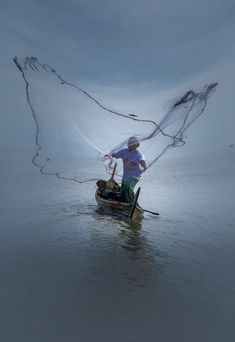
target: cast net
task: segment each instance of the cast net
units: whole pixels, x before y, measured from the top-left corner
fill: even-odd
[[[197,91],[190,90],[173,101],[158,123],[156,119],[147,115],[139,115],[132,113],[125,113],[108,107],[95,97],[75,84],[65,80],[49,65],[41,62],[35,57],[27,57],[23,60],[13,59],[21,74],[25,83],[26,97],[32,116],[35,127],[35,152],[31,162],[40,169],[41,174],[52,175],[62,179],[71,180],[80,183],[105,177],[103,171],[110,173],[113,166],[112,160],[103,157],[107,154],[111,154],[126,146],[129,138],[134,135],[141,143],[141,151],[144,153],[148,170],[168,150],[185,144],[185,133],[192,123],[204,112],[209,98],[216,88],[217,83],[210,84]]]

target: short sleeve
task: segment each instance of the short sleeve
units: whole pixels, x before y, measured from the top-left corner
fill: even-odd
[[[124,157],[123,156],[123,150],[120,150],[114,153],[116,159]]]

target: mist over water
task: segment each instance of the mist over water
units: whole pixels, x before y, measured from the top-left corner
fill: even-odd
[[[161,160],[152,171],[144,175],[140,183],[142,188],[140,202],[145,208],[160,212],[160,218],[145,214],[144,220],[136,226],[114,215],[108,215],[98,208],[94,198],[95,183],[78,184],[40,175],[37,169],[12,173],[1,172],[1,196],[0,236],[1,304],[0,308],[1,320],[0,337],[2,341],[59,341],[157,341],[233,341],[234,331],[234,281],[235,233],[234,228],[235,210],[235,152],[230,148],[223,156]]]

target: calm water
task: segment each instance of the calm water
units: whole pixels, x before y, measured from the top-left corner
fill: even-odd
[[[133,226],[117,217],[109,216],[98,209],[94,198],[95,184],[91,183],[80,185],[40,176],[37,169],[27,173],[4,172],[1,176],[0,259],[0,294],[1,298],[0,313],[0,342],[91,342],[95,341],[110,342],[168,341],[193,342],[234,342],[235,290],[235,155],[233,151],[217,160],[183,161],[164,161],[143,177],[140,202],[145,208],[160,212],[160,218],[147,214],[141,224]]]

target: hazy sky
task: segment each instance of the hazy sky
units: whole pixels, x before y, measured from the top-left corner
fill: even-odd
[[[101,98],[107,104],[122,110],[144,113],[154,106],[157,98],[163,102],[180,91],[209,82],[220,81],[219,89],[210,102],[205,116],[195,123],[187,149],[197,150],[206,145],[222,147],[234,142],[234,132],[235,120],[233,99],[234,95],[235,59],[235,0],[201,0],[197,1],[187,0],[118,0],[53,0],[0,0],[1,82],[0,100],[2,104],[0,133],[1,151],[8,149],[20,150],[30,146],[33,150],[34,136],[34,126],[25,99],[24,84],[12,60],[14,56],[35,56],[53,66],[66,79],[74,82]]]

